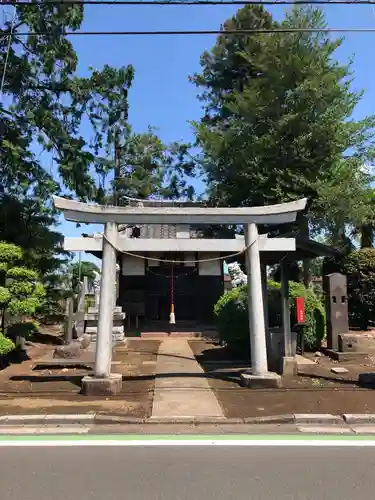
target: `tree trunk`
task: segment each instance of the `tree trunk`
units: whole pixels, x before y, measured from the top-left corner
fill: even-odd
[[[115,134],[115,142],[114,146],[115,152],[115,159],[114,173],[113,196],[113,205],[115,206],[119,205],[118,188],[118,183],[120,178],[121,172],[121,147],[119,143],[119,140],[117,132]]]
[[[305,287],[310,287],[312,284],[311,263],[311,259],[303,259],[303,283]],[[301,223],[301,235],[304,240],[307,241],[309,240],[309,222],[307,217],[306,215],[302,218]]]
[[[360,242],[361,248],[372,248],[373,246],[374,226],[373,224],[364,224],[366,225],[362,225],[360,230],[361,232],[361,240]]]
[[[312,285],[311,263],[311,259],[304,259],[303,262],[303,283],[306,288],[311,287]]]

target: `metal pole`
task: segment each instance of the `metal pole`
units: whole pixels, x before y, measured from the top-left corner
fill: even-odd
[[[116,276],[116,250],[110,242],[115,242],[117,237],[117,224],[113,222],[106,222],[105,227],[103,245],[102,272],[100,293],[99,312],[97,337],[96,348],[95,371],[95,376],[99,378],[105,378],[109,376],[111,368],[112,346],[113,314],[113,288]]]
[[[264,319],[266,336],[266,340],[268,340],[269,336],[269,323],[268,318],[269,314],[268,307],[268,293],[267,272],[267,266],[266,264],[262,264],[261,269],[262,287],[263,301]]]
[[[171,296],[171,300],[170,319],[170,324],[175,324],[175,318],[174,299],[174,266],[172,261],[171,266],[171,291],[170,289]]]
[[[248,298],[249,320],[250,339],[251,351],[251,369],[253,375],[262,375],[268,373],[267,352],[266,345],[265,328],[263,298],[260,260],[259,245],[259,238],[257,224],[249,224],[244,226],[245,232],[246,256],[248,279]]]
[[[283,259],[280,264],[281,276],[281,300],[282,302],[281,306],[283,327],[284,341],[284,357],[293,357],[292,348],[291,323],[290,319],[289,296],[288,263]]]

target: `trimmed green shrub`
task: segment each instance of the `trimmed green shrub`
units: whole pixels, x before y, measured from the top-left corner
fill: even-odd
[[[7,288],[0,286],[0,308],[1,308],[5,307],[8,302],[9,302],[11,298],[11,294],[9,290]]]
[[[224,294],[219,300],[215,306],[214,311],[216,317],[217,329],[220,341],[234,350],[238,352],[249,352],[249,332],[248,317],[247,294],[247,285],[236,288]],[[306,325],[304,330],[305,348],[308,350],[313,350],[319,347],[325,335],[325,312],[323,304],[311,289],[307,289],[301,283],[289,282],[290,298],[291,326],[296,323],[295,297],[303,297],[305,301]],[[269,327],[281,326],[281,307],[280,284],[273,281],[268,281],[268,295]]]
[[[38,277],[37,273],[33,270],[23,267],[13,267],[7,270],[7,278],[11,278],[15,280],[22,280],[20,279],[31,281],[31,282],[36,281]]]
[[[15,349],[15,345],[14,342],[0,331],[0,356],[4,356],[6,355]]]
[[[19,261],[22,259],[22,250],[19,246],[9,243],[2,241],[0,241],[0,252],[2,267],[6,270],[7,268],[5,264],[7,263],[11,263]]]
[[[365,248],[352,252],[345,257],[342,264],[342,272],[347,275],[348,297],[348,305],[351,323],[356,326],[358,326],[365,331],[371,322],[375,322],[375,249],[371,248]]]
[[[249,353],[250,346],[249,343],[249,331],[247,299],[247,285],[235,288],[222,295],[214,307],[214,312],[216,319],[218,333],[220,342],[224,345],[228,345],[233,351],[239,354],[246,352]]]
[[[22,249],[15,245],[4,242],[0,242],[0,309],[2,313],[2,318],[4,318],[4,310],[16,317],[30,316],[36,313],[37,309],[43,302],[45,295],[45,290],[42,284],[38,281],[38,276],[35,271],[15,264],[22,260]]]
[[[7,328],[7,334],[9,338],[15,340],[19,337],[25,338],[27,340],[34,336],[35,334],[39,333],[39,323],[34,320],[30,320],[32,321],[20,322],[14,323]]]

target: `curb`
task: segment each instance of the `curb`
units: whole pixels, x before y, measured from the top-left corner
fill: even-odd
[[[4,426],[25,425],[38,425],[42,426],[51,425],[71,425],[75,424],[86,425],[138,425],[142,424],[151,425],[173,424],[202,425],[236,425],[240,424],[255,425],[268,424],[272,425],[291,424],[301,425],[310,424],[336,425],[341,424],[375,424],[375,414],[346,414],[342,415],[324,414],[293,414],[237,418],[213,417],[188,417],[142,418],[118,415],[110,415],[102,413],[91,413],[87,414],[60,414],[38,415],[8,415],[0,416],[0,427]]]
[[[375,414],[344,414],[343,417],[345,423],[350,425],[353,424],[375,424]]]
[[[10,415],[0,416],[0,426],[15,425],[53,425],[76,424],[93,424],[95,420],[95,414],[68,414],[60,415],[56,414],[44,415],[27,415]]]
[[[311,424],[343,424],[344,422],[343,417],[339,415],[327,414],[294,414],[294,423],[298,425]]]

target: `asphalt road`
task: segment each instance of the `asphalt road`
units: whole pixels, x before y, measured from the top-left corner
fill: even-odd
[[[246,448],[226,447],[87,447],[33,448],[0,448],[0,500],[187,500],[369,500],[374,498],[375,484],[375,448],[334,448],[250,447]]]

